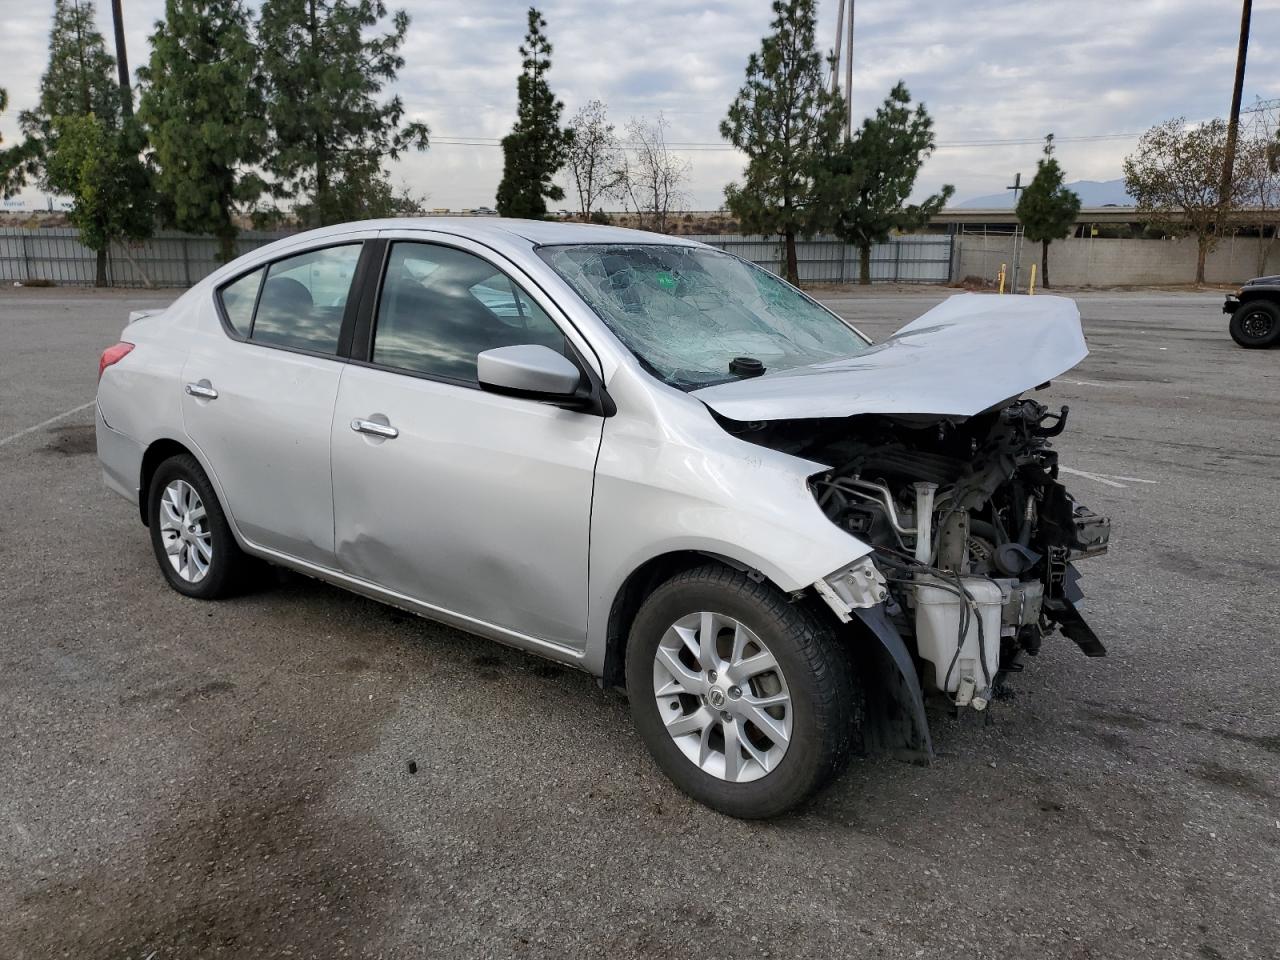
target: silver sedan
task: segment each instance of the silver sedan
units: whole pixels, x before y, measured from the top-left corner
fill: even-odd
[[[100,363],[96,437],[107,485],[136,504],[167,582],[185,596],[209,600],[230,595],[269,562],[573,666],[627,691],[638,731],[664,773],[692,796],[735,817],[770,817],[795,807],[833,777],[855,748],[931,757],[926,701],[984,710],[1002,673],[1056,629],[1096,656],[1102,645],[1080,616],[1074,560],[1105,552],[1110,527],[1061,488],[1050,440],[1067,416],[1020,395],[1077,364],[1086,352],[1074,303],[1051,298],[956,296],[878,345],[804,294],[754,265],[692,241],[600,226],[482,219],[421,219],[355,223],[292,236],[225,265],[161,312],[136,314]]]

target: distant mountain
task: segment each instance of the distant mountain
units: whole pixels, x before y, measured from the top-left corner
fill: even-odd
[[[1083,207],[1099,207],[1108,205],[1133,206],[1133,201],[1126,192],[1123,179],[1116,179],[1107,181],[1076,181],[1066,185],[1080,196]],[[1002,193],[976,197],[951,205],[955,208],[1009,209],[1013,207],[1013,191],[1009,190]]]

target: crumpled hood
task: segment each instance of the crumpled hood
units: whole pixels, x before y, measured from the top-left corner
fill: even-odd
[[[966,294],[953,296],[858,356],[744,379],[695,390],[691,393],[721,415],[738,422],[851,416],[859,414],[917,414],[970,417],[1062,374],[1079,363],[1088,353],[1075,302],[1064,297]]]

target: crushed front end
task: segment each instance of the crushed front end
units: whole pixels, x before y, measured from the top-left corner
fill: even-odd
[[[1103,656],[1106,650],[1076,608],[1081,596],[1075,562],[1107,552],[1111,523],[1077,502],[1058,479],[1058,458],[1050,443],[1067,425],[1068,408],[1053,411],[1033,399],[1021,398],[967,418],[866,414],[845,418],[736,425],[738,436],[831,465],[810,480],[815,498],[832,521],[875,549],[870,559],[830,578],[818,590],[836,610],[878,606],[914,652],[922,686],[959,705],[983,709],[994,695],[1001,673],[1017,669],[1020,656],[1038,654],[1044,639],[1058,629],[1090,656]]]

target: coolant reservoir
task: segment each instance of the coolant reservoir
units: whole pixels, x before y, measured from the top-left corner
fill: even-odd
[[[917,647],[921,658],[934,664],[937,688],[951,694],[956,693],[965,679],[970,680],[976,696],[990,699],[990,685],[999,667],[1001,617],[1003,601],[1001,588],[986,578],[961,577],[961,581],[976,605],[964,637],[960,636],[961,613],[966,601],[955,593],[955,582],[928,575],[918,576],[915,591],[915,620]],[[978,617],[983,623],[983,636],[980,644]],[[950,591],[932,584],[949,583]],[[984,658],[986,662],[986,676],[981,665]]]

